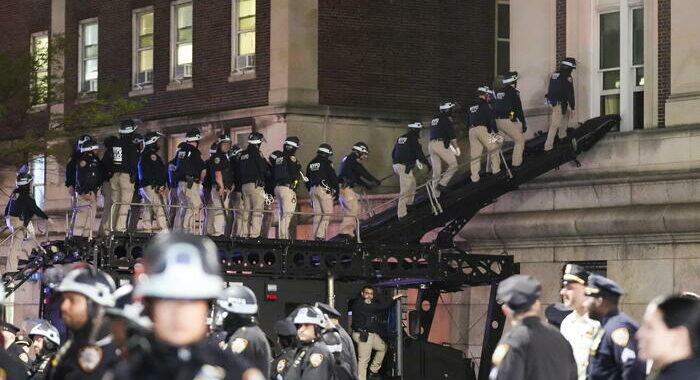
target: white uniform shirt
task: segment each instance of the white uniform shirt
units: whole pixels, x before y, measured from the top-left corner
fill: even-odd
[[[591,345],[596,332],[600,327],[600,323],[588,317],[588,314],[580,315],[575,311],[566,316],[562,322],[560,330],[562,334],[572,347],[578,370],[578,380],[585,380]]]

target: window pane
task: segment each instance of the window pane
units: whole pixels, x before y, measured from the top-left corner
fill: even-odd
[[[141,36],[139,40],[139,47],[142,48],[148,48],[153,46],[153,36],[152,34],[150,35]]]
[[[617,114],[621,113],[620,112],[620,97],[618,93],[614,95],[601,96],[601,115]]]
[[[619,12],[600,14],[600,69],[620,67],[620,21]]]
[[[41,37],[36,37],[34,38],[33,49],[33,53],[38,56],[45,55],[48,53],[48,36],[43,36]]]
[[[255,20],[256,22],[255,16],[250,16],[252,17],[247,17],[239,19],[239,21],[238,30],[250,30],[255,29]]]
[[[97,23],[93,23],[89,24],[84,24],[83,29],[83,45],[85,46],[92,45],[96,45],[98,42],[98,27]]]
[[[91,59],[84,61],[84,79],[87,80],[97,79],[98,77],[98,63],[97,59]]]
[[[149,35],[153,34],[153,12],[147,12],[149,13],[144,13],[140,15],[139,20],[139,36]]]
[[[93,58],[97,57],[98,51],[98,46],[96,45],[93,45],[85,47],[84,53],[84,57],[82,58]]]
[[[149,49],[145,50],[139,51],[139,71],[143,72],[144,71],[151,71],[153,68],[153,51],[152,49]]]
[[[614,90],[620,88],[620,74],[619,69],[615,71],[609,71],[603,73],[603,90]]]
[[[633,93],[633,129],[644,129],[644,91],[638,91]]]
[[[246,55],[255,54],[255,32],[248,32],[239,34],[238,49],[238,55]]]
[[[644,63],[644,8],[633,9],[633,65],[640,65]]]
[[[636,86],[644,86],[644,68],[642,67],[640,67],[636,69],[635,82]]]
[[[178,29],[192,26],[192,4],[184,5],[176,8],[177,14],[177,27]]]
[[[249,16],[257,14],[256,13],[255,4],[255,0],[238,0],[238,12],[237,17],[241,18]]]
[[[510,43],[506,41],[497,41],[497,75],[506,73],[510,70],[509,55],[509,47]]]
[[[190,27],[186,28],[178,29],[178,33],[177,42],[188,42],[192,41],[192,29],[193,28]]]
[[[192,63],[192,44],[182,44],[177,47],[177,65],[180,65]]]
[[[498,4],[498,21],[497,19],[498,25],[498,38],[509,38],[509,30],[510,32],[509,25],[510,18],[509,11],[509,4]]]

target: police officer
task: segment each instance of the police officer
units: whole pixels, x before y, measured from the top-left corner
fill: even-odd
[[[271,228],[274,217],[272,211],[274,207],[275,197],[274,198],[275,190],[275,182],[274,169],[277,158],[282,157],[282,152],[278,150],[271,152],[266,162],[268,166],[266,174],[264,189],[265,193],[264,206],[265,213],[263,213],[263,216],[260,236],[267,237],[269,236],[269,232]]]
[[[4,375],[6,379],[15,379],[22,380],[27,378],[27,372],[26,368],[18,358],[11,355],[6,351],[7,343],[0,347],[0,372]],[[0,283],[0,306],[4,304],[5,294],[4,286]],[[3,338],[6,335],[1,324],[0,329],[3,333]]]
[[[112,335],[113,342],[120,352],[122,357],[127,357],[132,349],[137,349],[140,338],[152,329],[152,323],[149,318],[142,314],[144,309],[143,305],[141,302],[134,299],[134,287],[130,284],[126,284],[117,289],[113,294],[115,301],[114,306],[106,309],[106,313],[110,318],[111,322],[110,326]]]
[[[307,187],[309,191],[314,214],[313,221],[313,232],[316,240],[325,240],[327,227],[330,221],[330,215],[321,215],[333,213],[333,200],[338,198],[339,190],[339,183],[331,158],[333,154],[332,148],[329,144],[323,143],[317,149],[317,156],[307,164],[306,177],[308,178]]]
[[[489,103],[491,90],[486,86],[480,86],[478,89],[478,97],[476,103],[469,108],[468,116],[471,168],[471,178],[472,182],[477,182],[481,179],[479,173],[481,165],[481,157],[485,148],[489,156],[491,167],[491,171],[494,175],[499,173],[501,169],[500,147],[503,139],[498,132],[491,107]]]
[[[299,340],[299,345],[295,353],[293,361],[284,378],[286,380],[305,380],[330,379],[333,371],[332,355],[327,347],[321,338],[321,331],[324,323],[321,311],[314,307],[308,306],[304,306],[299,309],[293,319],[293,323],[297,326],[297,336]]]
[[[143,337],[142,349],[130,352],[127,360],[120,362],[111,374],[115,380],[138,379],[168,379],[191,380],[197,379],[246,380],[263,380],[261,372],[230,352],[212,345],[207,339],[207,319],[210,309],[210,303],[220,295],[223,287],[216,245],[209,239],[194,235],[173,232],[156,235],[145,251],[144,260],[147,277],[136,286],[135,292],[142,295],[146,314],[153,323],[152,333]]]
[[[284,377],[293,360],[297,344],[297,333],[295,325],[288,319],[277,320],[274,326],[274,330],[280,350],[278,354],[273,359],[270,371],[270,380],[282,380]]]
[[[112,145],[111,149],[105,151],[103,158],[104,164],[108,171],[113,174],[110,180],[112,200],[113,203],[124,203],[115,207],[115,214],[116,222],[114,227],[115,231],[125,231],[127,226],[127,221],[128,211],[130,208],[127,204],[131,202],[135,189],[134,185],[137,175],[138,153],[136,144],[133,141],[133,134],[137,127],[135,120],[130,119],[121,121],[119,129],[120,138]]]
[[[169,161],[167,166],[168,174],[168,180],[167,184],[168,188],[168,193],[167,197],[169,206],[178,205],[179,201],[177,193],[178,183],[176,175],[176,170],[177,154],[174,158]],[[168,223],[169,226],[176,227],[179,222],[177,216],[180,210],[176,207],[168,207],[167,213]]]
[[[110,229],[115,221],[113,221],[112,208],[112,197],[110,181],[113,175],[111,171],[111,167],[106,167],[104,159],[101,161],[102,167],[102,184],[99,191],[102,193],[103,201],[103,209],[100,224],[98,231],[98,235],[103,236],[112,231]],[[112,151],[112,148],[119,139],[115,136],[108,136],[103,143],[105,147],[105,153]],[[73,165],[73,176],[75,176],[75,165]]]
[[[673,380],[700,379],[700,357],[698,357],[698,341],[697,330],[700,319],[700,302],[697,298],[684,295],[673,295],[666,297],[661,297],[651,302],[646,310],[642,324],[637,334],[640,358],[647,360],[653,360],[655,366],[660,367],[660,371],[655,380]]]
[[[512,166],[517,167],[522,165],[525,142],[524,134],[527,129],[527,125],[523,110],[519,92],[517,88],[518,72],[509,72],[502,80],[503,87],[496,94],[494,103],[494,107],[497,129],[510,137],[514,143],[514,147],[512,155]]]
[[[18,327],[8,322],[2,321],[0,324],[4,341],[4,349],[12,358],[16,360],[24,366],[25,370],[28,370],[30,366],[29,358],[25,350],[17,342],[17,335],[20,330]]]
[[[242,230],[243,232],[243,216],[241,211],[243,208],[242,185],[240,181],[240,173],[237,169],[240,155],[243,151],[238,145],[233,145],[231,149],[231,157],[233,165],[232,169],[234,173],[234,189],[231,196],[230,203],[230,207],[233,211],[232,213],[233,219],[232,224],[230,220],[226,228],[227,235],[240,236]]]
[[[374,297],[374,287],[366,285],[361,289],[360,298],[355,299],[351,306],[352,316],[352,321],[353,339],[357,344],[358,364],[357,368],[359,380],[364,380],[368,378],[367,373],[369,364],[369,378],[377,377],[381,367],[386,351],[387,346],[381,336],[382,332],[382,320],[385,319],[386,312],[391,306],[394,301],[403,296],[398,294],[387,300],[379,300]],[[370,358],[373,359],[370,365]],[[374,356],[371,355],[374,350]]]
[[[548,91],[546,95],[547,101],[552,107],[552,114],[544,150],[548,151],[553,148],[555,137],[557,133],[560,140],[566,137],[566,132],[570,118],[573,116],[575,108],[575,99],[572,72],[576,67],[576,60],[570,57],[566,57],[560,63],[559,70],[554,72],[550,78]]]
[[[567,264],[565,267],[562,280],[563,281],[562,288],[560,292],[564,306],[573,311],[564,318],[561,324],[560,330],[562,334],[570,343],[572,347],[578,370],[578,380],[586,380],[586,370],[588,363],[588,358],[593,338],[600,327],[600,323],[590,318],[587,310],[584,304],[585,298],[585,285],[590,275],[590,273],[580,266],[575,264]]]
[[[587,372],[589,380],[615,380],[619,379],[630,380],[645,379],[645,363],[639,360],[637,354],[637,345],[635,334],[638,329],[637,323],[630,317],[619,310],[619,301],[624,292],[622,288],[615,282],[600,275],[593,274],[589,277],[585,291],[586,297],[585,304],[591,318],[600,321],[601,325],[593,339],[591,347]]]
[[[224,290],[224,291],[217,301],[217,306],[228,313],[223,322],[223,328],[228,334],[224,350],[230,350],[233,354],[242,356],[262,372],[267,380],[270,375],[269,371],[272,359],[270,347],[265,334],[256,323],[255,316],[258,311],[258,304],[254,293],[248,287],[240,285],[233,285]]]
[[[94,138],[90,137],[85,140],[81,146],[81,153],[76,166],[76,206],[81,208],[74,211],[74,215],[73,236],[80,236],[87,237],[91,233],[92,225],[96,212],[96,204],[97,192],[103,182],[102,178],[103,172],[100,160],[95,153],[99,147],[97,142]]]
[[[168,225],[165,213],[164,205],[165,203],[163,198],[166,194],[168,177],[167,167],[158,153],[159,148],[158,141],[163,135],[158,132],[148,132],[145,138],[145,147],[142,152],[138,164],[139,182],[141,196],[145,205],[144,219],[150,222],[144,224],[148,227],[152,222],[154,215],[158,231],[168,230]],[[147,232],[152,232],[153,228],[147,230]]]
[[[238,164],[243,198],[242,229],[238,236],[256,238],[260,236],[263,215],[260,210],[264,210],[265,194],[265,179],[269,170],[268,165],[260,149],[260,147],[264,139],[262,133],[254,132],[248,135],[248,147],[241,154],[238,160]]]
[[[345,329],[340,324],[339,319],[341,314],[337,309],[327,304],[316,301],[315,306],[321,310],[326,318],[326,324],[323,326],[328,329],[334,329],[338,332],[340,339],[340,343],[342,346],[342,350],[340,353],[340,360],[347,364],[350,372],[357,376],[357,357],[355,348],[352,339]]]
[[[296,190],[300,181],[301,170],[301,166],[296,157],[296,152],[300,145],[299,137],[291,136],[284,141],[282,155],[276,159],[274,165],[275,193],[280,209],[280,217],[278,231],[278,239],[289,239],[289,230],[290,222],[293,216],[292,212],[296,211],[297,201]]]
[[[144,207],[140,205],[144,202],[140,192],[141,186],[139,182],[138,161],[139,161],[145,147],[143,134],[135,133],[131,133],[132,142],[136,148],[137,156],[137,164],[134,181],[134,192],[131,201],[132,204],[129,209],[128,216],[128,223],[127,230],[132,232],[137,231],[139,220],[142,220],[143,225],[146,232],[152,232],[152,220],[145,218],[144,212]]]
[[[76,204],[76,197],[75,189],[76,177],[75,179],[76,172],[76,168],[77,162],[81,153],[80,151],[80,147],[84,141],[86,141],[89,136],[87,135],[83,135],[78,137],[76,143],[73,148],[71,155],[66,165],[65,174],[65,185],[68,189],[71,200],[71,210],[75,208]]]
[[[104,316],[105,308],[113,306],[114,302],[113,295],[115,285],[111,277],[105,273],[92,267],[82,267],[69,272],[55,290],[63,297],[60,306],[62,319],[70,332],[70,338],[61,348],[51,361],[48,371],[47,379],[53,380],[66,379],[101,379],[107,370],[116,363],[117,359],[116,347],[112,342],[111,336],[105,330],[107,321]]]
[[[445,102],[439,105],[439,114],[431,120],[430,135],[430,140],[428,148],[433,169],[432,180],[436,187],[436,195],[439,196],[441,192],[445,191],[450,181],[458,169],[457,158],[461,153],[457,144],[456,135],[452,119],[452,112],[456,105],[451,102]],[[442,164],[443,160],[448,166],[443,174],[442,172]]]
[[[408,132],[397,139],[392,152],[393,170],[399,177],[400,191],[397,210],[399,221],[407,215],[408,207],[412,206],[414,201],[416,186],[416,181],[414,168],[416,167],[420,170],[424,164],[432,171],[432,166],[424,155],[420,141],[420,131],[422,128],[422,123],[418,122],[408,124]]]
[[[178,221],[178,227],[182,228],[186,231],[195,232],[196,217],[202,204],[200,193],[201,183],[205,175],[205,164],[201,157],[201,153],[198,148],[201,135],[198,129],[194,128],[187,132],[185,137],[184,142],[180,143],[176,152],[175,175],[178,185],[177,193],[180,206]]]
[[[511,318],[513,328],[506,336],[502,338],[492,356],[493,367],[490,374],[490,380],[500,379],[565,380],[577,380],[576,364],[571,347],[561,334],[553,327],[543,323],[539,317],[541,306],[540,300],[541,286],[539,282],[531,276],[523,275],[514,275],[501,282],[498,287],[497,294],[499,301],[503,302],[502,311]]]
[[[219,209],[211,210],[212,220],[212,234],[216,236],[225,235],[226,222],[228,218],[228,209],[230,202],[230,198],[234,185],[234,163],[230,155],[231,143],[231,139],[228,134],[223,134],[217,140],[217,149],[210,159],[210,180],[212,184],[210,192],[212,206]]]
[[[32,348],[35,353],[35,359],[31,367],[31,380],[41,380],[45,379],[46,373],[51,359],[56,353],[60,346],[60,338],[59,331],[48,320],[40,320],[35,326],[31,328],[29,334],[32,340]]]
[[[343,352],[343,347],[340,334],[336,328],[330,327],[322,330],[321,335],[321,340],[325,343],[331,354],[330,359],[332,363],[332,379],[337,380],[357,380],[358,376],[356,372],[352,372],[350,365],[347,361],[344,361],[342,356]]]
[[[26,247],[27,251],[21,249],[24,240],[28,234],[33,234],[34,229],[31,220],[35,215],[42,218],[50,220],[49,218],[37,205],[31,194],[31,184],[33,177],[27,171],[21,170],[17,177],[16,182],[17,188],[11,193],[4,213],[7,227],[13,234],[11,246],[7,260],[7,272],[13,272],[17,271],[20,250],[24,259],[31,250],[37,246],[34,238],[32,238],[31,246]]]
[[[211,192],[213,183],[212,179],[213,171],[212,166],[213,160],[218,148],[218,144],[216,140],[210,145],[209,152],[209,157],[205,162],[205,173],[202,185],[204,206],[208,207],[212,207],[212,201]],[[205,230],[207,235],[214,235],[214,219],[213,210],[206,209],[206,215]]]
[[[359,214],[360,210],[359,198],[357,193],[354,188],[357,186],[362,186],[369,189],[375,186],[380,185],[380,181],[367,171],[367,169],[360,163],[367,158],[369,153],[368,146],[362,142],[358,142],[353,145],[351,153],[344,157],[339,168],[338,178],[340,185],[340,202],[345,212],[345,216],[339,228],[339,236],[343,237],[350,240],[355,238],[355,231],[357,223],[356,218]]]

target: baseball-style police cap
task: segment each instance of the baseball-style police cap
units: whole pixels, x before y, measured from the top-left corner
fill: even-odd
[[[283,319],[277,321],[274,326],[274,331],[276,335],[281,336],[297,336],[297,331],[296,326],[288,319]]]
[[[581,266],[576,264],[566,264],[564,269],[564,273],[562,279],[563,287],[570,283],[577,283],[585,285],[588,280],[590,273]]]
[[[595,274],[591,274],[588,280],[587,286],[584,293],[588,296],[599,297],[607,295],[618,296],[618,297],[624,294],[624,290],[615,282],[605,277]]]
[[[0,321],[0,330],[9,332],[15,334],[17,334],[20,330],[18,327],[8,322],[2,321]]]
[[[515,275],[508,278],[499,284],[497,295],[498,300],[502,301],[511,309],[517,312],[526,310],[531,306],[539,299],[541,292],[541,283],[531,276],[527,275]]]

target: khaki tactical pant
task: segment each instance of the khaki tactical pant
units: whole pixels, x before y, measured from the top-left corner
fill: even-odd
[[[346,234],[351,236],[355,236],[356,224],[356,217],[359,213],[360,209],[359,198],[357,194],[352,187],[340,187],[340,196],[339,200],[345,215],[341,223],[339,230],[339,234]]]
[[[428,149],[433,169],[432,174],[432,178],[434,182],[445,187],[447,186],[452,178],[458,170],[458,165],[455,153],[450,148],[445,148],[443,140],[431,140],[428,145]],[[448,166],[444,173],[442,173],[442,161],[444,161]]]
[[[407,205],[413,204],[416,190],[416,179],[414,175],[414,171],[410,169],[409,173],[406,173],[406,166],[403,164],[394,164],[393,167],[394,172],[399,176],[400,191],[397,210],[398,210],[398,217],[401,218],[407,215]]]
[[[129,173],[114,173],[113,177],[110,180],[112,202],[115,203],[119,202],[123,204],[115,206],[116,222],[113,229],[116,231],[122,232],[126,230],[128,213],[130,206],[125,204],[130,203],[134,194],[134,186],[131,182]]]
[[[485,147],[489,155],[491,170],[494,175],[500,172],[500,165],[501,161],[499,152],[500,144],[489,142],[490,134],[485,126],[477,126],[469,129],[469,134],[471,166],[471,178],[472,182],[478,182],[480,179],[479,173],[481,165],[481,157]]]
[[[168,231],[168,226],[164,208],[163,195],[151,186],[147,186],[140,189],[141,195],[145,206],[144,215],[144,225],[147,226],[147,232],[153,232],[152,223],[153,217],[155,217],[157,228],[161,231]],[[152,228],[148,229],[149,225]]]
[[[24,241],[27,236],[34,236],[34,230],[31,221],[25,228],[22,218],[11,216],[6,216],[6,224],[9,230],[14,234],[11,241],[10,250],[8,254],[7,263],[5,271],[8,272],[16,272],[18,269],[18,263],[19,259],[27,259],[30,252],[37,247],[36,241],[33,239],[26,243]]]
[[[320,215],[323,214],[329,214],[333,212],[333,198],[331,194],[327,192],[320,186],[313,186],[311,189],[311,198],[313,209],[315,214],[313,218],[313,227],[315,239],[325,239],[327,228],[331,218],[331,215]]]
[[[104,182],[101,188],[101,192],[103,196],[103,206],[102,217],[98,231],[98,235],[104,236],[110,232],[110,223],[112,223],[112,201],[111,184],[108,182]],[[75,203],[75,200],[72,201]]]
[[[567,107],[566,113],[562,113],[562,104],[557,104],[552,108],[552,112],[549,129],[546,140],[544,150],[547,151],[553,149],[554,142],[555,136],[558,132],[558,136],[561,140],[566,137],[566,130],[568,126],[570,118],[571,110]]]
[[[187,181],[180,181],[178,184],[178,191],[177,191],[179,203],[183,207],[178,210],[179,227],[186,231],[196,234],[196,222],[198,213],[202,203],[200,192],[200,184],[194,182],[190,188],[188,188]]]
[[[84,208],[75,210],[74,224],[73,229],[73,236],[78,236],[89,237],[95,217],[97,201],[96,203],[96,193],[89,193],[76,196],[76,207],[90,206]]]
[[[243,236],[244,231],[248,231],[244,226],[244,216],[242,211],[244,207],[242,192],[238,191],[233,193],[230,200],[230,208],[234,210],[233,212],[234,224],[231,232],[233,236]]]
[[[293,216],[292,212],[296,211],[297,199],[296,192],[287,186],[275,186],[275,193],[280,209],[280,216],[278,228],[278,239],[289,239],[289,228],[290,222]]]
[[[515,167],[522,165],[525,141],[522,131],[522,125],[520,121],[513,121],[509,119],[496,119],[497,128],[502,132],[509,136],[514,142],[514,148],[512,156],[512,166]]]
[[[366,342],[360,342],[360,332],[353,332],[353,340],[357,343],[358,363],[358,380],[366,380],[367,376],[367,368],[371,357],[372,351],[376,351],[373,359],[369,367],[371,372],[376,373],[380,370],[386,351],[386,344],[377,333],[370,333]]]
[[[207,210],[207,233],[214,236],[224,235],[225,233],[226,222],[228,217],[231,192],[230,191],[226,191],[222,200],[214,186],[209,192],[211,200],[211,207],[222,209],[213,209]]]
[[[265,204],[264,206],[265,195],[264,188],[253,183],[247,183],[242,185],[242,190],[245,210],[243,224],[244,222],[244,229],[246,229],[245,225],[247,224],[247,233],[246,237],[256,238],[260,236],[262,224],[263,214],[261,211],[252,211],[255,210],[264,210]]]

